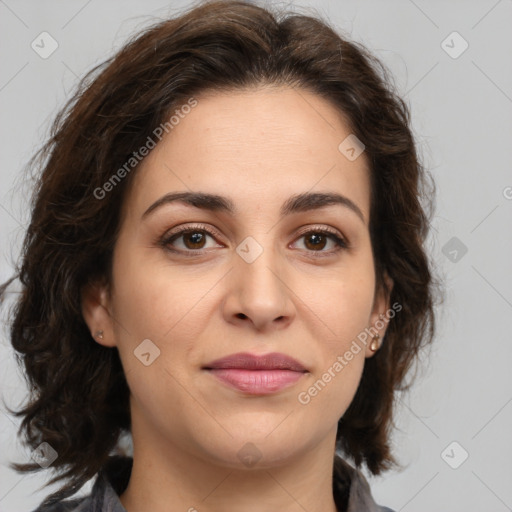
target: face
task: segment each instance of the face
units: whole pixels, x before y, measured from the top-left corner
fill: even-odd
[[[351,132],[337,111],[323,99],[307,91],[282,88],[204,94],[196,98],[198,102],[152,150],[139,167],[124,202],[121,228],[113,256],[113,276],[109,288],[95,287],[84,294],[83,313],[91,331],[104,330],[102,345],[117,346],[131,392],[131,416],[139,439],[226,467],[239,467],[252,450],[262,466],[269,467],[314,448],[327,440],[332,451],[338,422],[355,395],[366,358],[373,354],[357,337],[376,322],[389,306],[384,296],[374,294],[376,278],[369,231],[370,181],[365,154],[350,160],[337,148]],[[203,194],[203,199],[171,200],[175,193]],[[339,200],[325,201],[335,194]],[[205,201],[206,194],[217,197]]]

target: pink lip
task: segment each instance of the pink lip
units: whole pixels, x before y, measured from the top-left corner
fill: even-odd
[[[258,356],[247,353],[239,353],[219,359],[208,364],[203,367],[220,380],[229,385],[241,391],[251,394],[267,394],[276,392],[292,385],[300,379],[307,371],[304,366],[294,359],[284,354],[274,353]]]

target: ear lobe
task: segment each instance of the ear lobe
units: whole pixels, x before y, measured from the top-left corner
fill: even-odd
[[[94,281],[86,284],[83,288],[81,294],[81,303],[82,315],[89,329],[94,340],[103,346],[112,347],[116,346],[114,335],[112,318],[110,312],[110,302],[107,285],[99,281]],[[96,335],[101,331],[102,335]]]
[[[389,320],[387,312],[390,308],[390,297],[395,282],[385,272],[384,277],[384,285],[379,286],[375,296],[373,308],[371,313],[369,330],[380,337],[376,341],[378,349],[372,351],[372,339],[369,340],[366,349],[366,357],[372,357],[380,347],[388,326]]]

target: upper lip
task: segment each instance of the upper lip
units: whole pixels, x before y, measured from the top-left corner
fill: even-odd
[[[272,353],[261,355],[256,355],[248,353],[236,353],[213,361],[203,366],[204,369],[236,369],[259,370],[288,370],[300,372],[307,371],[305,367],[299,362],[291,357],[281,353]]]

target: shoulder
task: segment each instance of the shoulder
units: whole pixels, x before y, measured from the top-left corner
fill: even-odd
[[[51,505],[45,506],[41,505],[36,509],[32,512],[85,512],[90,510],[91,501],[91,497],[87,496],[79,499],[60,501]]]
[[[79,498],[58,501],[50,505],[41,504],[34,512],[95,512],[101,510],[108,510],[111,512],[126,512],[119,499],[120,494],[124,491],[128,483],[131,472],[133,461],[132,457],[116,456],[112,456],[98,473],[96,480],[89,495]]]
[[[349,464],[337,455],[334,464],[334,480],[335,500],[339,509],[349,512],[395,512],[387,507],[378,505],[373,498],[369,484],[363,473]],[[340,499],[340,489],[344,487],[345,498]],[[338,494],[338,500],[335,499]]]

